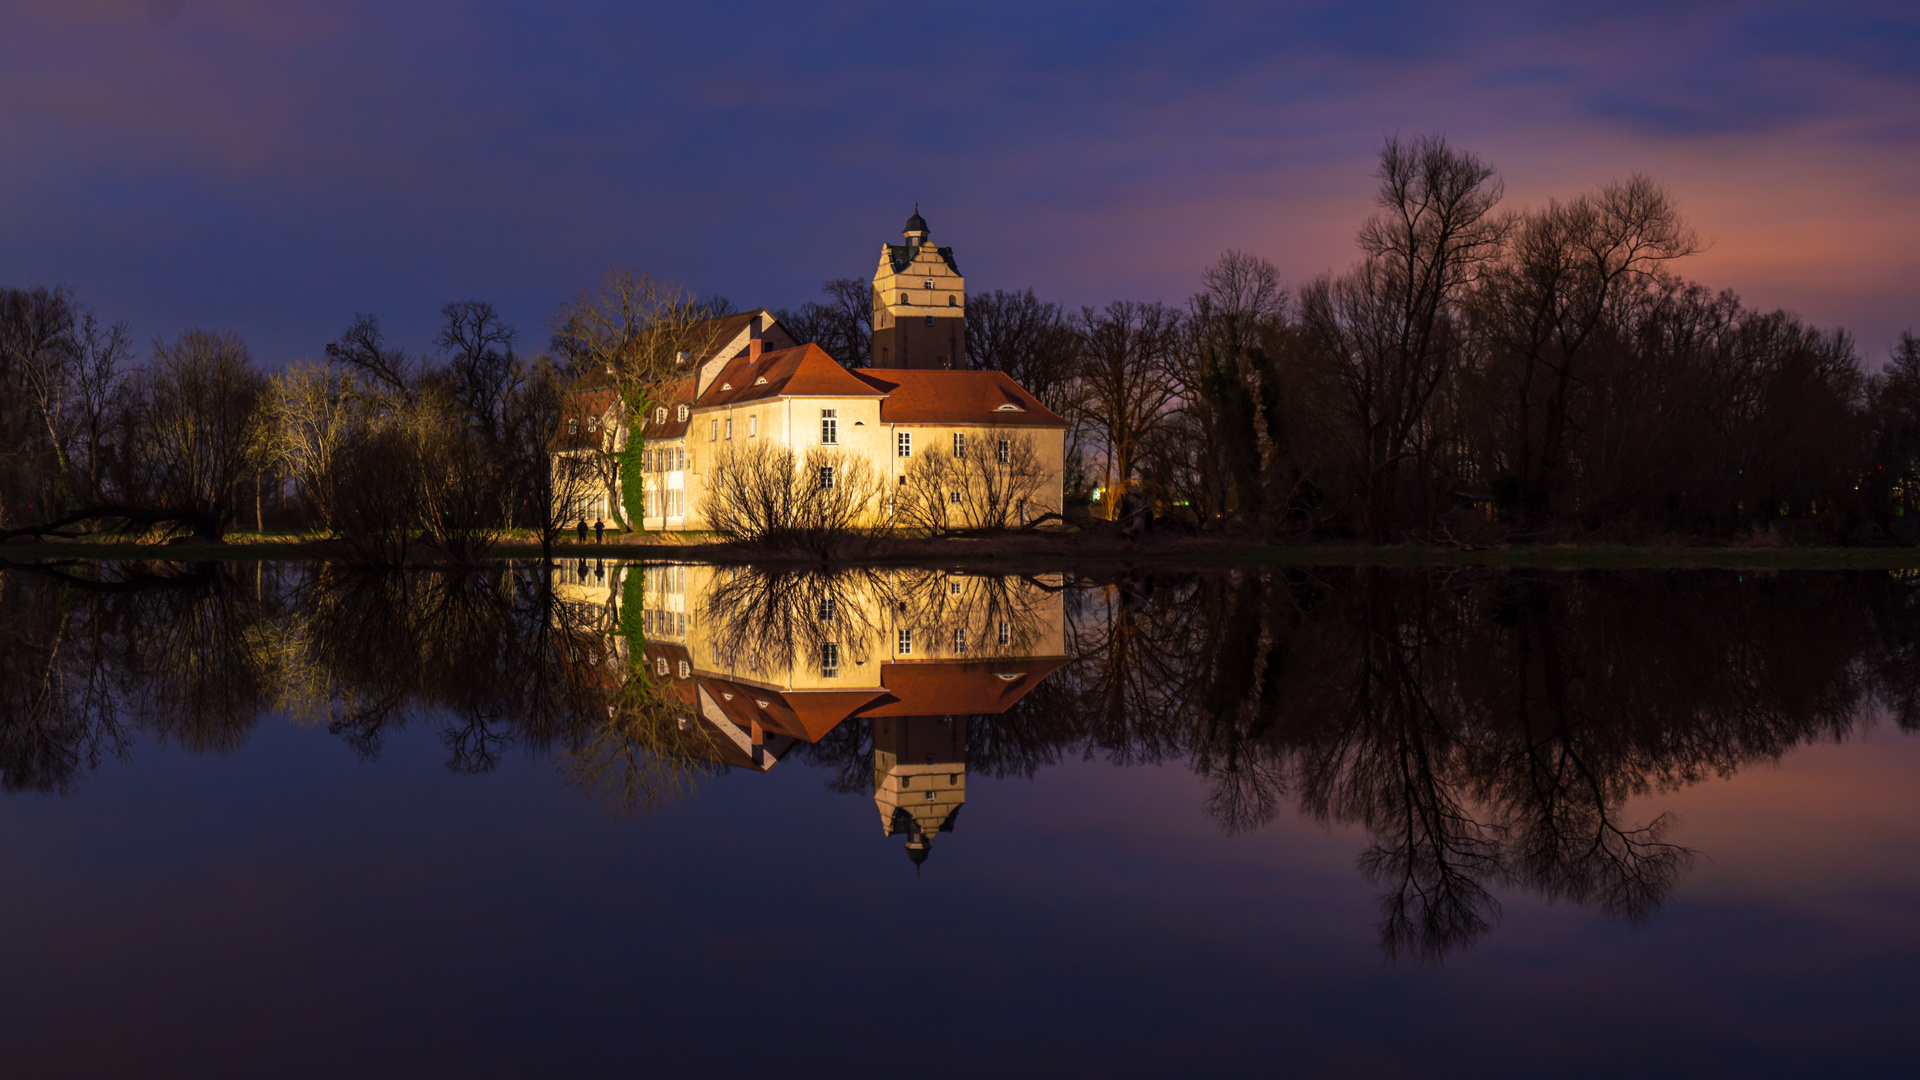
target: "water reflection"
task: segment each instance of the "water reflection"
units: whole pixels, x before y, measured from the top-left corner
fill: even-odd
[[[505,565],[474,573],[365,574],[314,564],[32,564],[0,574],[0,783],[7,791],[71,792],[106,761],[131,753],[139,733],[198,753],[231,751],[269,714],[322,725],[369,759],[402,724],[431,724],[456,771],[485,773],[511,752],[534,755],[617,814],[647,811],[726,769],[766,772],[787,761],[825,770],[832,790],[873,800],[880,829],[920,870],[940,836],[957,828],[971,777],[1025,776],[1067,757],[1098,756],[1119,765],[1180,762],[1206,780],[1209,815],[1229,833],[1257,829],[1287,808],[1366,832],[1358,868],[1379,891],[1381,944],[1389,954],[1434,957],[1482,938],[1499,920],[1498,889],[1516,887],[1632,921],[1654,912],[1693,859],[1670,817],[1626,818],[1629,801],[1771,760],[1806,742],[1841,739],[1870,715],[1920,727],[1920,606],[1914,577],[1898,575],[1268,571],[1121,577],[1003,576],[898,568],[793,573],[749,568],[572,561],[550,569]]]

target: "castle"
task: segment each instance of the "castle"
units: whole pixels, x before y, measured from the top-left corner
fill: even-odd
[[[644,491],[627,491],[616,470],[600,470],[603,478],[561,511],[564,519],[600,519],[648,530],[697,531],[707,528],[705,505],[714,470],[731,455],[768,444],[801,460],[815,448],[865,460],[884,490],[868,509],[863,524],[881,528],[900,525],[898,492],[903,492],[916,454],[975,455],[985,469],[1019,460],[1044,476],[1012,515],[1023,522],[1062,510],[1066,422],[1002,372],[966,369],[965,286],[951,248],[930,245],[928,225],[917,209],[903,230],[905,244],[883,244],[872,293],[872,368],[851,369],[813,343],[797,341],[766,308],[710,320],[695,328],[699,348],[680,357],[683,375],[651,390],[654,403],[645,417],[627,417],[613,371],[592,372],[572,388],[566,432],[555,445],[555,455],[622,456],[637,430]],[[963,491],[930,493],[944,507],[950,498],[958,526],[985,524],[966,520]]]

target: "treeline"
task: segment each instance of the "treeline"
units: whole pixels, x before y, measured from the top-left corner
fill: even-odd
[[[1501,183],[1489,165],[1437,138],[1388,142],[1380,158],[1375,213],[1358,228],[1359,262],[1291,289],[1267,260],[1231,250],[1203,273],[1202,289],[1183,305],[1123,302],[1072,311],[1025,291],[972,294],[967,309],[968,364],[1005,371],[1073,422],[1074,490],[1099,493],[1104,517],[1152,512],[1199,528],[1383,540],[1579,534],[1631,538],[1672,531],[1730,536],[1811,524],[1836,540],[1911,532],[1920,502],[1920,340],[1905,334],[1884,369],[1869,371],[1845,331],[1815,329],[1789,313],[1757,311],[1671,270],[1701,245],[1666,191],[1640,176],[1532,210],[1503,211]],[[861,281],[829,282],[827,300],[784,314],[785,325],[860,363],[871,293]]]
[[[236,526],[317,531],[339,542],[339,556],[364,564],[394,565],[422,555],[464,563],[480,559],[508,529],[531,530],[549,551],[558,533],[578,523],[593,492],[613,488],[637,457],[639,446],[617,447],[611,429],[600,429],[591,445],[563,442],[583,420],[567,411],[568,392],[582,372],[613,371],[630,406],[644,407],[690,349],[703,321],[732,310],[724,298],[696,299],[677,287],[615,266],[554,315],[548,348],[526,356],[515,349],[521,335],[485,300],[458,301],[444,306],[432,353],[413,353],[389,344],[375,315],[357,315],[317,362],[301,360],[270,374],[236,335],[189,329],[172,341],[156,340],[142,359],[125,322],[106,324],[65,288],[0,289],[0,538],[64,536],[103,530],[216,541]]]
[[[558,530],[548,449],[560,428],[567,375],[550,359],[515,355],[516,331],[485,301],[462,301],[445,306],[435,355],[412,355],[386,344],[377,318],[360,315],[325,351],[325,363],[296,362],[270,375],[236,335],[194,329],[154,343],[141,363],[126,323],[105,324],[65,289],[0,290],[0,536],[57,536],[101,528],[217,540],[236,525],[318,529],[342,541],[349,555],[366,562],[397,563],[417,544],[462,562],[480,556],[508,527],[534,528],[550,541]]]

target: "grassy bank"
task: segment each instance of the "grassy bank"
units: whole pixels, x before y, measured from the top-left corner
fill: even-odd
[[[1059,532],[970,539],[891,539],[879,542],[858,561],[1050,568],[1095,564],[1110,567],[1263,565],[1429,567],[1462,566],[1585,569],[1920,569],[1920,547],[1518,545],[1469,550],[1454,547],[1419,545],[1266,545],[1219,537],[1152,537],[1138,542],[1103,532]],[[225,543],[145,544],[110,538],[0,544],[0,559],[199,560],[322,559],[338,556],[334,545],[312,534],[232,533]],[[703,533],[608,534],[605,543],[578,544],[570,538],[555,547],[555,556],[563,558],[659,559],[767,563],[788,561],[745,550]],[[531,535],[512,535],[493,549],[499,558],[537,558],[541,547]],[[422,552],[421,564],[432,563],[431,553]]]

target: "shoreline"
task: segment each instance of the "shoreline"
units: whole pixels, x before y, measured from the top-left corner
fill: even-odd
[[[674,544],[658,534],[608,536],[607,542],[581,544],[568,539],[553,546],[555,560],[586,558],[772,565],[985,565],[1056,570],[1072,566],[1189,568],[1242,566],[1353,567],[1475,567],[1537,569],[1920,570],[1920,547],[1567,545],[1506,545],[1472,549],[1434,545],[1297,544],[1277,545],[1218,537],[1151,537],[1133,541],[1108,533],[1048,533],[980,538],[884,539],[862,554],[828,560],[797,554],[769,554],[712,538]],[[142,543],[119,540],[16,541],[0,545],[0,562],[53,560],[194,562],[270,560],[325,561],[341,555],[337,543],[308,537],[235,533],[222,543]],[[494,545],[488,561],[539,558],[539,543],[511,536]],[[455,565],[424,551],[406,567],[425,568]]]

